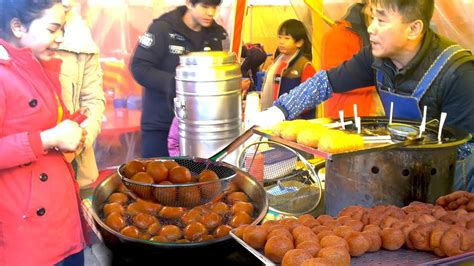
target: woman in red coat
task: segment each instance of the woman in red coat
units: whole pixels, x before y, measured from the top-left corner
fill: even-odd
[[[0,265],[51,265],[59,263],[80,265],[84,261],[82,252],[84,243],[76,185],[69,164],[64,160],[62,151],[74,151],[83,143],[85,134],[78,124],[70,120],[63,120],[67,115],[60,99],[60,91],[58,71],[60,65],[50,60],[62,39],[62,26],[64,22],[64,10],[61,4],[53,0],[0,0],[0,173]],[[41,62],[48,62],[48,66],[55,66],[55,70],[51,72],[43,67]]]

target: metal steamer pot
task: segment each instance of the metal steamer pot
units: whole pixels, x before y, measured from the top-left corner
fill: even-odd
[[[174,99],[175,115],[178,121],[179,131],[180,154],[186,156],[192,156],[208,158],[218,149],[228,144],[242,133],[241,74],[239,65],[235,54],[221,51],[211,51],[209,52],[193,52],[180,57],[180,64],[176,69],[176,98]]]
[[[109,228],[101,219],[102,209],[108,197],[118,188],[121,183],[121,179],[117,173],[113,173],[104,179],[94,190],[92,204],[92,215],[96,225],[100,232],[106,246],[115,251],[114,254],[127,253],[135,254],[139,253],[142,256],[164,256],[169,257],[198,255],[220,252],[233,252],[236,248],[230,236],[227,236],[209,241],[190,243],[165,243],[136,239],[125,236]],[[257,224],[263,219],[268,209],[268,202],[264,188],[255,180],[246,173],[229,164],[225,164],[236,172],[236,176],[233,178],[233,182],[244,192],[250,197],[255,209],[256,217],[252,224]]]
[[[373,207],[379,204],[405,206],[414,201],[419,201],[433,203],[440,196],[445,195],[451,192],[456,161],[458,146],[468,141],[472,137],[467,131],[444,126],[442,134],[442,143],[437,143],[430,141],[424,144],[415,144],[397,148],[357,153],[349,153],[343,156],[335,156],[327,160],[325,164],[325,207],[326,213],[334,216],[342,209],[351,205],[358,205],[368,207]],[[379,128],[386,127],[388,123],[387,118],[362,118],[362,128]],[[429,139],[437,139],[438,123],[434,125],[427,125],[426,132]],[[411,125],[418,127],[419,121],[397,120],[395,122]]]

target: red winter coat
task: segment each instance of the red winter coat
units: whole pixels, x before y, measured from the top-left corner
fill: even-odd
[[[29,49],[17,49],[0,39],[0,210],[0,265],[52,265],[83,249],[84,241],[80,218],[76,184],[70,170],[70,165],[65,162],[61,153],[53,150],[43,151],[40,132],[55,126],[58,121],[58,103],[55,93],[60,96],[59,80],[53,81]]]

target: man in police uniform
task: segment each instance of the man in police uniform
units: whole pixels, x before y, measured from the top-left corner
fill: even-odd
[[[174,115],[173,111],[173,99],[175,95],[175,76],[176,68],[179,63],[179,56],[193,51],[214,50],[223,50],[222,41],[226,39],[227,35],[224,29],[213,20],[217,7],[221,4],[221,0],[187,0],[185,6],[181,6],[155,19],[144,34],[140,38],[131,62],[131,71],[135,80],[144,87],[143,102],[143,109],[141,121],[142,145],[142,154],[144,158],[168,156],[167,141],[168,132]]]

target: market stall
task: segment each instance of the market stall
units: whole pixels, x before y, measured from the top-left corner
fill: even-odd
[[[113,141],[118,134],[120,145],[125,145],[126,157],[114,164],[112,173],[102,178],[87,201],[102,240],[114,253],[114,262],[118,264],[137,264],[153,261],[172,261],[178,264],[199,261],[232,265],[285,264],[285,253],[300,257],[308,256],[307,252],[289,251],[295,248],[311,251],[310,257],[328,258],[335,265],[368,265],[389,262],[404,264],[435,263],[446,255],[462,260],[472,259],[474,248],[473,231],[474,195],[467,193],[450,194],[457,148],[472,137],[467,131],[443,125],[435,121],[428,121],[425,132],[418,132],[420,121],[398,120],[398,136],[387,118],[363,118],[342,122],[317,119],[294,127],[287,123],[276,127],[253,129],[254,141],[245,143],[232,159],[231,164],[206,159],[242,133],[242,110],[238,68],[235,55],[222,54],[218,59],[195,54],[184,57],[177,71],[177,97],[174,104],[179,126],[181,153],[191,157],[140,159],[133,147],[137,137],[139,110],[128,110],[125,121],[119,110],[108,110],[102,133],[103,140]],[[121,74],[126,69],[133,44],[127,43],[146,26],[149,18],[157,12],[156,5],[134,4],[119,20],[119,27],[130,26],[116,42],[106,43],[102,36],[103,45],[120,45],[119,49],[105,48],[110,57],[124,57],[117,60],[103,60],[109,86],[115,86],[113,93],[126,98],[137,96],[137,87],[129,83],[130,76]],[[277,25],[274,13],[285,13],[280,19],[305,16],[312,12],[313,37],[319,34],[314,28],[321,25],[320,11],[295,12],[288,3],[277,6],[257,5],[247,7],[253,18],[243,22],[242,39],[262,43],[271,50],[276,48],[269,36]],[[323,13],[336,17],[350,2],[332,1],[324,6]],[[435,22],[440,30],[461,26],[444,24],[437,18],[446,16],[444,4],[438,4]],[[292,242],[278,251],[272,246],[287,242],[282,236],[276,241],[269,241],[268,234],[278,230]],[[112,23],[102,23],[101,32],[106,28],[113,36]],[[212,170],[217,177],[200,179],[208,170]],[[176,168],[187,168],[176,176],[172,175]],[[140,20],[130,19],[132,13],[142,15]],[[95,16],[98,21],[107,20],[106,16]],[[461,37],[466,46],[473,45]],[[171,162],[178,163],[173,166],[164,166]],[[123,6],[113,6],[123,12]],[[457,243],[457,249],[447,249]],[[231,21],[229,29],[235,30]],[[172,198],[162,199],[163,194]],[[456,5],[461,9],[465,3]],[[218,193],[209,195],[209,190]],[[143,6],[147,12],[141,13]],[[279,132],[291,128],[289,132]],[[107,151],[101,155],[107,157]]]

